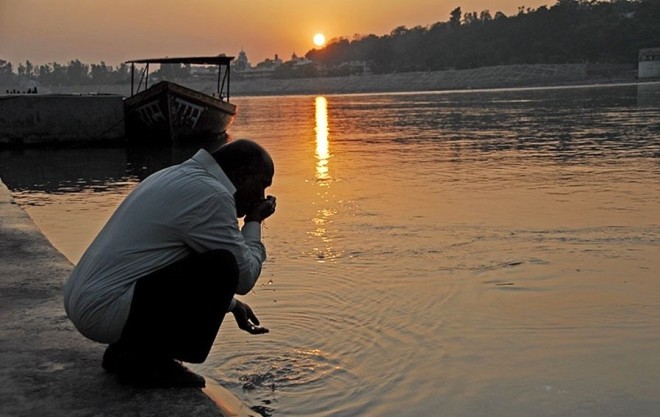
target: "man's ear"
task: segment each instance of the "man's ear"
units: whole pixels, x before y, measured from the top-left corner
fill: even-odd
[[[244,183],[246,176],[245,167],[238,167],[238,168],[230,170],[225,171],[225,173],[234,186],[234,187],[238,188]]]

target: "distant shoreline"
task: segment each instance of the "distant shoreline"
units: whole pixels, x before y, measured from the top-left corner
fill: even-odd
[[[637,71],[634,65],[588,64],[536,64],[534,65],[510,65],[461,70],[431,71],[385,74],[369,74],[339,77],[288,79],[275,79],[231,80],[231,97],[250,96],[305,95],[402,92],[433,91],[562,86],[597,84],[630,83],[637,82]],[[130,95],[130,84],[118,85],[87,85],[48,87],[39,87],[39,93],[82,94],[92,93]],[[215,90],[216,85],[215,81],[182,82],[182,84],[209,94]],[[0,86],[0,92],[14,88],[10,86]]]
[[[431,71],[403,73],[358,75],[354,76],[307,79],[279,80],[261,80],[232,82],[232,94],[236,96],[294,94],[332,94],[441,91],[530,87],[545,87],[584,84],[636,82],[636,69],[630,66],[595,66],[587,64],[562,64],[560,65],[518,65],[487,67],[465,70]]]

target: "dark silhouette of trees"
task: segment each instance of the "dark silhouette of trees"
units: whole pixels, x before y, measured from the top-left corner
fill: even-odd
[[[460,27],[461,23],[462,16],[462,12],[460,7],[455,8],[450,14],[449,25],[454,28],[456,28]]]
[[[162,64],[158,70],[154,71],[153,75],[157,78],[163,80],[185,80],[191,77],[191,64]]]
[[[17,74],[14,74],[12,64],[0,59],[0,84],[10,86],[18,83],[22,80],[31,80],[45,86],[76,85],[91,85],[127,83],[130,79],[130,68],[124,63],[115,68],[104,63],[89,65],[75,59],[64,65],[55,62],[35,67],[29,60],[24,63],[18,63]]]
[[[0,84],[7,85],[12,85],[14,82],[15,75],[13,72],[13,67],[11,63],[7,61],[0,59]]]
[[[428,26],[409,29],[404,26],[397,27],[387,35],[358,37],[350,41],[343,39],[332,40],[325,48],[309,51],[305,56],[316,63],[331,67],[354,61],[367,61],[375,73],[383,72],[474,68],[484,66],[517,64],[600,63],[636,63],[639,49],[660,46],[660,0],[560,0],[552,7],[542,6],[537,9],[520,7],[517,14],[509,17],[498,10],[493,16],[489,10],[464,12],[458,7],[450,13],[449,20]]]
[[[89,65],[85,64],[78,60],[74,60],[69,63],[66,69],[66,73],[68,77],[69,82],[73,84],[77,84],[81,85],[85,84],[89,84],[90,79],[89,70]]]
[[[639,49],[660,46],[660,0],[557,0],[553,7],[542,6],[536,9],[520,6],[516,15],[508,16],[498,10],[494,14],[489,10],[463,12],[460,6],[451,11],[447,21],[441,21],[425,27],[417,26],[409,28],[401,26],[382,36],[371,34],[364,36],[356,35],[350,40],[346,38],[333,39],[323,48],[309,51],[305,56],[313,62],[302,66],[285,63],[272,72],[274,78],[286,78],[350,75],[363,72],[367,68],[376,73],[461,69],[500,65],[525,64],[599,63],[610,64],[634,64],[637,60]],[[27,79],[43,85],[92,84],[127,83],[130,79],[129,67],[124,64],[114,68],[103,63],[88,65],[76,59],[65,65],[53,63],[36,67],[29,60],[18,65],[16,75],[11,63],[0,60],[0,84],[8,85]],[[191,67],[182,65],[164,65],[152,74],[158,79],[188,80],[191,75]]]

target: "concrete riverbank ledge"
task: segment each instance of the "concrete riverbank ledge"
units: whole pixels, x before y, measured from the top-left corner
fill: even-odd
[[[15,203],[8,189],[0,179],[0,318],[0,417],[67,416],[147,416],[224,417],[253,415],[250,410],[223,388],[207,380],[207,389],[168,389],[140,390],[118,384],[115,377],[104,372],[99,365],[105,346],[87,340],[77,332],[66,316],[62,300],[63,285],[72,268],[72,264],[56,250],[34,224],[25,211]]]
[[[111,94],[18,94],[0,96],[0,145],[32,145],[60,143],[105,142],[125,142],[123,96]]]

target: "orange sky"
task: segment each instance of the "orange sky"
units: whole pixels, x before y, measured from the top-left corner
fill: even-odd
[[[497,10],[509,15],[515,14],[521,5],[534,8],[544,5],[553,6],[557,0],[335,0],[325,2],[308,0],[0,0],[0,57],[17,65],[28,60],[37,65],[53,62],[64,63],[77,58],[88,64],[103,62],[113,66],[130,59],[166,56],[237,54],[243,47],[252,65],[276,54],[287,61],[293,52],[301,56],[314,47],[312,37],[317,32],[323,32],[328,39],[339,37],[352,38],[354,34],[386,34],[398,26],[425,26],[440,21],[448,21],[450,11],[459,6],[463,12],[489,10],[493,16]]]

